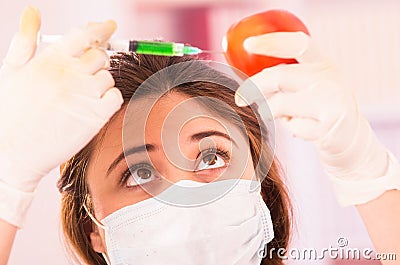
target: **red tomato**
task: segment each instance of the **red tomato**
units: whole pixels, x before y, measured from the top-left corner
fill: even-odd
[[[287,11],[283,10],[270,10],[265,12],[259,13],[245,18],[230,27],[225,37],[226,41],[224,49],[225,53],[224,54],[228,63],[250,76],[259,72],[265,68],[274,66],[283,63],[288,64],[293,63],[297,63],[297,61],[293,59],[283,59],[279,58],[253,54],[249,53],[244,49],[243,44],[244,40],[249,37],[274,32],[289,32],[302,31],[309,35],[309,33],[306,27],[299,18]]]

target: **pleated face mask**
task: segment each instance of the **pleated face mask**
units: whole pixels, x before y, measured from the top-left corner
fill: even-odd
[[[202,183],[190,180],[181,180],[154,197],[120,209],[111,214],[99,222],[89,212],[89,215],[96,224],[105,231],[105,238],[108,258],[104,255],[109,264],[115,265],[130,264],[134,265],[149,264],[155,265],[160,264],[167,265],[186,264],[229,265],[236,264],[257,265],[261,263],[260,251],[273,239],[274,235],[270,213],[260,194],[259,181],[257,189],[251,192],[251,186],[256,181],[237,179],[231,179],[207,183]]]

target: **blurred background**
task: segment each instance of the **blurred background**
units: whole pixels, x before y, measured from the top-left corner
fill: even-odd
[[[0,31],[2,35],[0,46],[0,58],[4,57],[11,39],[18,26],[19,16],[25,5],[31,4],[39,8],[42,14],[42,32],[46,34],[61,34],[73,27],[83,26],[89,21],[98,21],[111,18],[117,21],[120,26],[115,37],[142,39],[161,38],[165,40],[190,43],[201,48],[222,51],[221,40],[231,24],[246,16],[272,8],[282,8],[291,11],[301,18],[323,50],[340,68],[349,88],[356,90],[362,110],[371,122],[380,139],[399,158],[400,152],[400,125],[400,2],[387,0],[376,1],[370,0],[293,0],[168,0],[85,0],[53,1],[55,0],[3,1],[0,11]],[[308,143],[291,137],[277,124],[277,144],[278,154],[288,178],[288,183],[295,208],[295,227],[291,247],[320,249],[338,246],[338,239],[343,237],[348,240],[348,246],[354,248],[373,248],[368,235],[354,207],[341,208],[337,205],[329,182],[319,165],[313,149]],[[10,264],[71,264],[64,250],[60,234],[59,209],[60,196],[55,188],[59,172],[55,169],[40,185],[24,229],[18,233]],[[325,259],[321,261],[309,260],[289,260],[287,264],[380,264],[372,261],[338,260]],[[212,59],[224,62],[223,56],[216,56]]]

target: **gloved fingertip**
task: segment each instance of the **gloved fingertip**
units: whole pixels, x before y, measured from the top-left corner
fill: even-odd
[[[106,24],[108,25],[111,32],[115,32],[118,27],[118,26],[115,20],[108,20],[104,23],[108,23]]]
[[[274,41],[273,36],[272,37],[270,32],[269,34],[264,34],[262,35],[249,37],[244,40],[243,45],[244,49],[250,53],[258,54],[263,55],[269,56],[272,54],[276,53],[277,48],[278,49],[276,41]]]
[[[258,87],[257,87],[252,78],[248,78],[240,85],[235,94],[235,102],[239,107],[247,106],[255,102],[260,98],[263,97],[262,93]]]
[[[122,95],[121,91],[118,88],[114,87],[106,91],[102,97],[102,100],[112,104],[112,105],[117,107],[115,111],[119,109],[124,101]]]
[[[41,24],[41,22],[40,11],[36,8],[32,6],[29,6],[24,9],[20,21],[20,33],[30,38],[36,38],[36,36],[40,28]]]
[[[94,44],[99,47],[102,47],[104,43],[108,41],[112,34],[116,31],[117,27],[117,23],[113,20],[107,20],[107,21],[100,23],[89,23],[86,30],[86,34],[88,34],[89,42],[92,44]]]
[[[249,105],[239,93],[236,93],[235,96],[235,102],[237,106],[242,107],[247,106]]]
[[[243,44],[244,48],[249,52],[257,54],[276,57],[283,58],[296,58],[304,53],[307,49],[309,45],[310,39],[308,35],[303,32],[299,31],[300,32],[276,32],[255,36],[250,37],[245,40]]]
[[[257,50],[257,42],[255,37],[249,37],[244,40],[243,45],[244,49],[249,52],[252,53],[256,50]]]

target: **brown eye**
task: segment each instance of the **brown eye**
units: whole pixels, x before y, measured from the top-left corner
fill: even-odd
[[[139,164],[135,165],[130,168],[126,177],[125,184],[128,187],[136,186],[142,184],[153,181],[153,180],[158,179],[157,174],[156,176],[156,171],[152,166],[142,163],[144,164]]]
[[[149,169],[144,168],[140,168],[142,169],[137,170],[137,174],[139,178],[144,179],[149,179],[151,177],[152,173]]]
[[[218,158],[216,154],[210,154],[203,157],[203,162],[208,165],[214,165],[217,161]]]
[[[196,164],[195,170],[193,171],[199,171],[209,169],[218,168],[226,166],[226,163],[224,159],[224,155],[223,154],[219,154],[217,150],[213,150],[211,151],[207,151],[200,154],[201,156]]]

